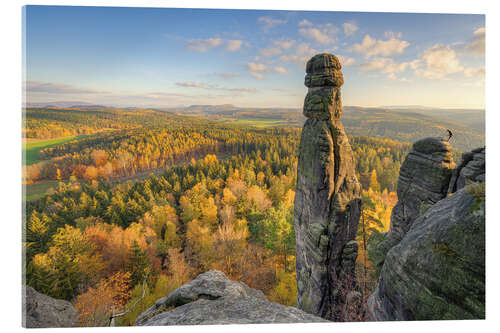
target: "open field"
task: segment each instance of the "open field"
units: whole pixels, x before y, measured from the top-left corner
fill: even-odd
[[[80,136],[72,136],[68,137],[45,140],[23,142],[23,165],[31,165],[40,162],[39,156],[39,152],[43,149],[56,146],[70,141],[77,140],[87,137],[87,136],[84,135]]]
[[[236,119],[224,118],[219,120],[226,122],[237,125],[251,126],[261,128],[277,126],[281,126],[285,127],[290,125],[288,121],[284,120],[262,119],[257,119],[259,120],[246,118]]]
[[[30,201],[35,200],[41,197],[51,188],[52,188],[56,189],[60,181],[45,181],[38,183],[34,184],[22,185],[25,186],[25,190],[22,195],[24,195],[23,200]]]

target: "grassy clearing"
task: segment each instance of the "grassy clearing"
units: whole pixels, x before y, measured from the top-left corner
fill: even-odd
[[[281,120],[276,120],[264,119],[260,120],[240,118],[241,119],[233,119],[228,118],[223,120],[233,124],[251,126],[262,128],[268,127],[279,126],[288,126],[289,122]]]
[[[23,161],[23,165],[31,165],[40,162],[39,153],[43,149],[59,145],[63,143],[75,140],[79,140],[84,138],[88,136],[83,135],[81,136],[75,136],[53,139],[27,142],[23,142],[23,154],[24,158]]]
[[[59,181],[46,181],[38,183],[25,185],[24,200],[29,201],[35,200],[41,197],[51,188],[57,189]]]

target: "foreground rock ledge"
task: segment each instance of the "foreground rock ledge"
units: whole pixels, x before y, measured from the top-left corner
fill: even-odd
[[[30,328],[72,327],[78,326],[78,313],[69,301],[55,299],[46,295],[40,293],[28,286],[23,286],[23,327]]]
[[[289,323],[300,323],[327,322],[321,318],[311,315],[293,307],[286,306],[268,301],[262,292],[251,288],[242,282],[231,281],[220,271],[213,270],[201,274],[192,281],[180,287],[167,296],[160,299],[151,307],[139,316],[136,321],[136,325],[145,326],[192,325],[227,324]]]

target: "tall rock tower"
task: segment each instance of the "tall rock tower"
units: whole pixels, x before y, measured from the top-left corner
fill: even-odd
[[[329,54],[318,54],[308,61],[306,70],[305,85],[309,88],[304,103],[303,113],[308,118],[303,127],[298,156],[298,170],[295,203],[294,218],[296,237],[296,263],[298,295],[297,308],[333,321],[344,321],[347,296],[356,285],[354,271],[358,248],[355,240],[361,211],[361,187],[355,175],[355,165],[351,148],[340,119],[343,110],[341,100],[341,87],[344,82],[340,62],[336,56]]]

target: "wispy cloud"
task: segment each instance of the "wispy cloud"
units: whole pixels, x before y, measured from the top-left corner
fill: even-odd
[[[192,81],[188,82],[176,82],[176,85],[180,87],[189,88],[195,88],[211,90],[227,91],[236,92],[254,93],[257,92],[257,88],[241,87],[232,87],[230,88],[222,86],[216,84],[212,84],[203,82],[195,82]]]
[[[298,25],[301,27],[311,26],[313,25],[309,20],[305,19],[301,20],[303,21],[300,21]]]
[[[346,22],[342,24],[342,25],[344,32],[345,35],[348,36],[353,35],[359,28],[355,22]]]
[[[176,82],[176,85],[181,87],[198,88],[202,88],[209,89],[216,88],[217,86],[213,84],[206,84],[208,83],[189,81],[191,82]]]
[[[286,74],[288,73],[287,69],[281,66],[276,66],[275,68],[274,66],[274,71],[281,74]]]
[[[402,79],[395,74],[405,72],[408,68],[417,69],[420,61],[416,60],[409,62],[403,62],[399,63],[390,58],[377,57],[379,58],[374,58],[368,62],[360,64],[360,69],[366,72],[370,71],[374,71],[386,74],[387,78],[404,82],[409,81],[406,79]]]
[[[267,31],[279,25],[287,23],[286,22],[286,20],[276,19],[278,18],[273,18],[269,16],[262,16],[257,19],[257,21],[263,28],[263,29]]]
[[[225,50],[233,52],[239,50],[243,44],[243,40],[225,40],[221,38],[210,38],[206,39],[196,39],[188,40],[185,46],[185,48],[191,51],[198,52],[206,52],[210,50],[215,48],[224,46]]]
[[[287,63],[291,63],[295,64],[300,67],[304,67],[309,58],[315,54],[318,53],[316,49],[311,48],[309,44],[305,43],[301,43],[296,46],[294,53],[284,55],[280,56],[280,61]]]
[[[263,74],[264,72],[268,72],[268,69],[266,65],[261,63],[259,63],[251,62],[247,64],[247,67],[250,75],[255,78],[260,80],[264,79],[264,75]]]
[[[217,72],[213,74],[225,80],[230,79],[241,76],[239,73],[223,72]]]
[[[26,91],[32,93],[60,94],[104,94],[109,93],[108,91],[76,87],[71,85],[65,84],[46,82],[34,81],[26,80],[24,86]]]
[[[303,36],[312,39],[321,44],[330,44],[336,41],[335,35],[339,32],[339,29],[332,24],[328,23],[329,24],[320,25],[313,27],[303,28],[299,29],[299,33]]]
[[[345,67],[350,66],[354,64],[356,60],[353,58],[340,55],[337,55],[341,63],[341,65]]]
[[[210,38],[208,39],[197,39],[188,41],[186,45],[185,44],[186,49],[196,52],[205,52],[214,48],[222,45],[224,41],[220,38]]]
[[[281,49],[278,47],[267,47],[269,48],[264,48],[259,50],[259,52],[262,56],[267,57],[271,57],[282,53]]]
[[[458,51],[467,53],[476,56],[484,56],[485,52],[485,28],[483,27],[475,30],[472,37],[469,41],[460,44],[457,48]]]
[[[243,42],[241,41],[243,40],[228,40],[226,43],[225,49],[232,52],[239,50],[241,47]]]
[[[295,43],[295,40],[276,40],[272,42],[279,47],[286,50],[291,48]]]
[[[392,33],[386,33],[387,40],[378,40],[373,38],[368,35],[365,36],[361,43],[353,45],[348,51],[364,54],[366,58],[379,55],[382,56],[390,56],[396,54],[401,54],[410,44],[410,42],[399,39],[401,35],[396,35]]]

